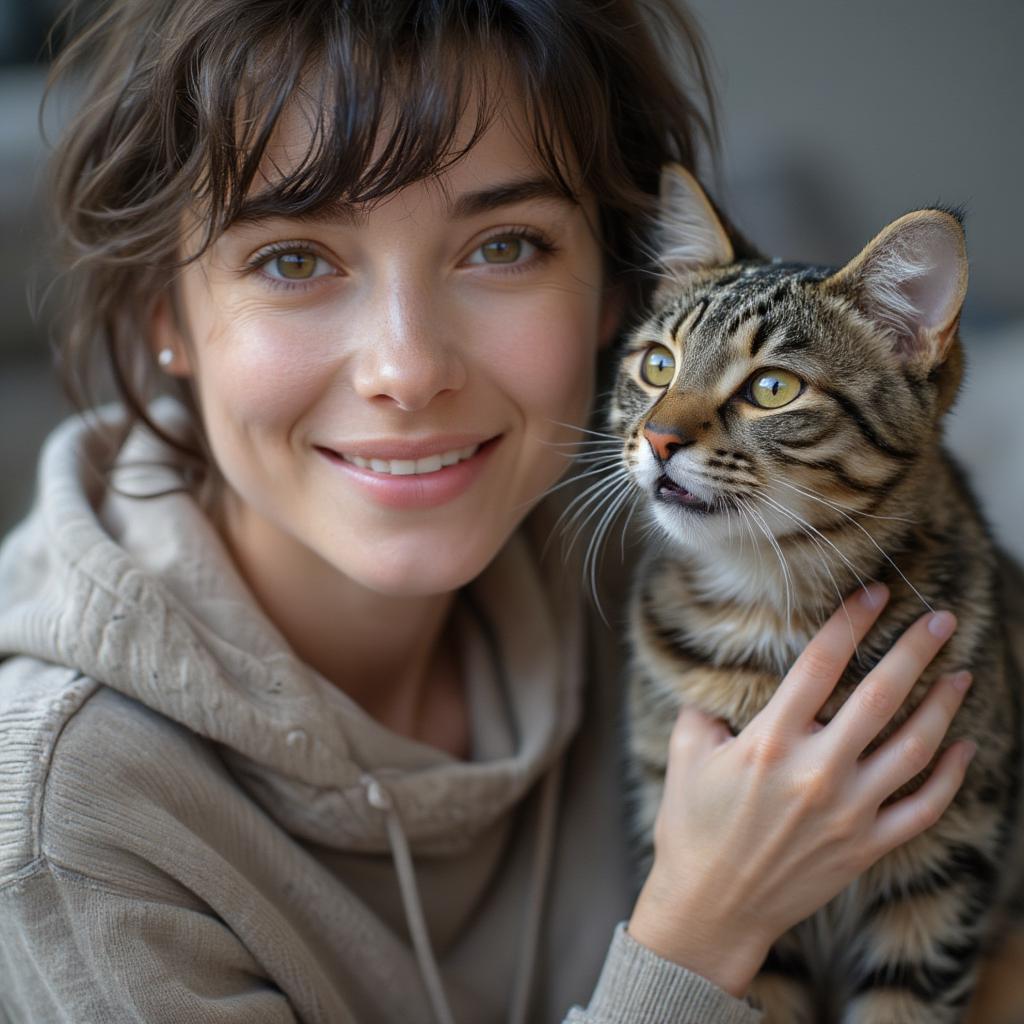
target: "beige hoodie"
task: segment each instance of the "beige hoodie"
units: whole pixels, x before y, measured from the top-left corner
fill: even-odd
[[[454,615],[467,681],[473,756],[465,762],[387,730],[295,656],[247,592],[210,523],[186,492],[172,452],[138,428],[120,446],[116,486],[132,494],[170,493],[143,501],[109,491],[89,466],[110,459],[108,435],[77,418],[57,429],[43,453],[37,507],[0,550],[0,756],[0,1019],[20,1024],[140,1022],[282,1024],[549,1021],[747,1024],[760,1018],[749,1006],[633,942],[618,923],[629,913],[631,889],[618,788],[615,635],[585,617],[575,583],[556,558],[538,559],[531,531],[546,535],[542,509],[458,599]],[[165,400],[155,413],[172,430],[183,422],[181,408]],[[117,428],[118,411],[107,409],[102,419]]]

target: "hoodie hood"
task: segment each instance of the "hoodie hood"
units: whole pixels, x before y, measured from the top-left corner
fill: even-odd
[[[463,850],[492,825],[560,758],[578,721],[582,646],[580,606],[565,568],[554,560],[544,569],[530,531],[543,541],[545,525],[535,512],[531,526],[516,533],[481,576],[460,593],[453,612],[465,670],[474,758],[465,762],[386,729],[298,657],[253,600],[212,524],[188,491],[181,457],[141,425],[128,430],[122,411],[111,407],[67,421],[49,438],[41,458],[37,502],[0,550],[0,656],[23,655],[71,667],[215,742],[239,783],[288,831],[329,848],[375,853],[389,850],[386,820],[366,802],[367,782],[383,784],[413,852],[439,854]],[[180,437],[189,423],[183,407],[165,398],[150,410],[161,427]],[[94,467],[117,463],[108,489]]]

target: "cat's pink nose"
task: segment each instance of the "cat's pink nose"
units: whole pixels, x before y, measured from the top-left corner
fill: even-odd
[[[665,462],[669,460],[674,452],[690,442],[685,439],[676,431],[660,429],[656,424],[646,424],[643,430],[644,436],[650,445],[654,453],[660,461]]]

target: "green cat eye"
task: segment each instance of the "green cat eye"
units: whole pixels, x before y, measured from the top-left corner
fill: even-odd
[[[795,399],[801,391],[802,381],[795,375],[786,370],[776,369],[759,371],[750,381],[749,396],[753,403],[758,406],[771,409],[783,407]]]
[[[671,351],[664,346],[655,343],[645,353],[640,368],[640,375],[645,382],[656,387],[666,387],[671,381],[675,371],[675,360]]]

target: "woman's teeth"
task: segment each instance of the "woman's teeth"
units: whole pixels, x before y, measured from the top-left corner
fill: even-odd
[[[393,460],[375,459],[368,459],[355,455],[343,454],[343,459],[361,468],[369,468],[376,472],[394,475],[407,475],[431,473],[469,458],[478,451],[479,445],[471,445],[466,447],[414,460],[397,459]]]

